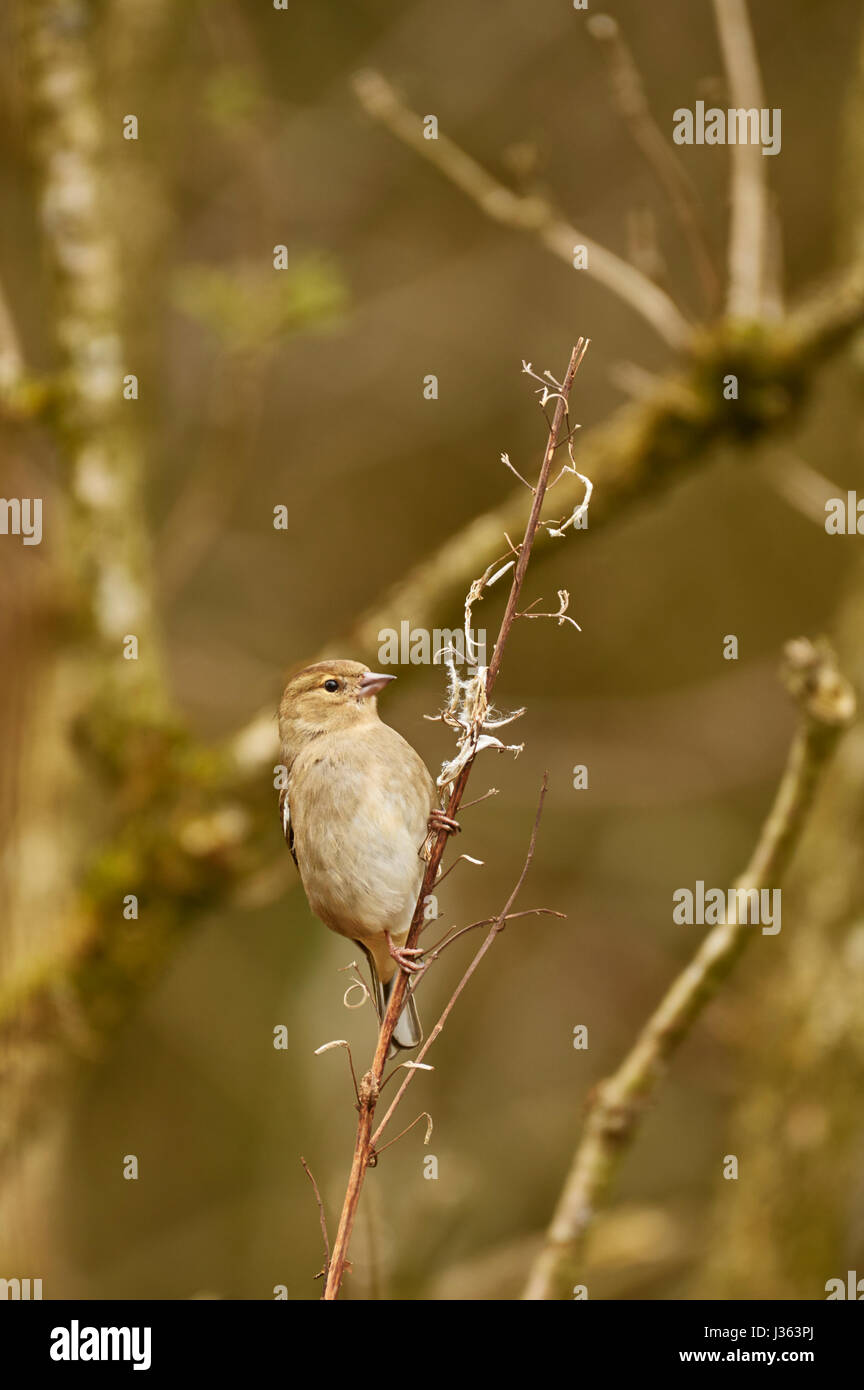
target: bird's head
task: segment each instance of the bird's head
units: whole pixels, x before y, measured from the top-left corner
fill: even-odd
[[[334,732],[377,719],[376,695],[396,677],[370,671],[363,663],[349,660],[330,660],[306,667],[293,676],[285,688],[279,708],[279,729],[283,746],[294,750],[309,738],[325,732]]]

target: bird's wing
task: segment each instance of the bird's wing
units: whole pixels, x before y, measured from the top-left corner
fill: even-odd
[[[283,833],[295,863],[299,867],[294,846],[294,831],[291,824],[288,791],[287,787],[280,790],[279,804],[282,823]]]

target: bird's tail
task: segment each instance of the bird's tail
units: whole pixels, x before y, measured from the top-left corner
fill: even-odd
[[[389,1056],[392,1057],[400,1049],[405,1050],[415,1048],[423,1041],[423,1033],[414,999],[413,992],[409,992],[394,1029]],[[382,1003],[381,1016],[383,1018],[391,994],[399,975],[398,970],[387,984],[379,985]]]
[[[419,1045],[423,1039],[423,1033],[412,992],[409,991],[393,1032],[391,1045],[388,1054],[389,1060],[400,1050],[409,1050]],[[392,991],[399,976],[399,971],[395,972],[390,981],[383,983],[380,978],[373,958],[370,952],[363,946],[370,968],[374,990],[374,999],[379,1020],[383,1020]]]

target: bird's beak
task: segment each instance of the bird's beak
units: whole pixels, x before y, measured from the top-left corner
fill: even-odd
[[[397,678],[393,675],[368,672],[362,678],[359,689],[360,697],[375,696],[388,684]]]

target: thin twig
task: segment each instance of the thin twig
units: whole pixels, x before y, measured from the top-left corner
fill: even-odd
[[[531,1301],[569,1297],[586,1231],[636,1133],[649,1101],[654,1097],[670,1059],[731,970],[755,932],[753,926],[736,921],[715,925],[663,998],[615,1074],[596,1088],[594,1101],[542,1249],[531,1272],[524,1296]],[[778,887],[808,818],[822,774],[840,736],[855,714],[853,689],[838,671],[832,653],[801,639],[786,646],[786,681],[801,707],[801,719],[774,802],[747,868],[734,886],[738,890]]]
[[[487,698],[491,701],[492,692],[503,658],[504,647],[516,616],[518,602],[538,526],[549,479],[552,461],[566,413],[570,390],[576,373],[587,350],[590,340],[581,338],[573,350],[561,394],[557,402],[553,423],[522,544],[517,558],[509,597],[489,666],[486,683]]]
[[[533,492],[533,487],[513,465],[507,453],[501,453],[501,460],[505,465],[523,484],[528,490]]]
[[[462,812],[494,796],[499,794],[498,788],[490,788],[486,793],[468,802],[463,802],[460,808]]]
[[[427,1136],[429,1135],[432,1125],[431,1117],[428,1112],[423,1111],[416,1118],[393,1138],[379,1148],[375,1150],[376,1161],[385,1150],[393,1145],[419,1123],[421,1119],[426,1118],[427,1122]],[[409,1071],[408,1076],[414,1075],[414,1071]],[[424,1142],[428,1142],[428,1138]]]
[[[488,925],[500,919],[493,917],[488,917],[474,922],[461,928],[452,929],[438,942],[433,944],[426,950],[423,960],[424,967],[439,957],[443,951],[462,936],[472,931]],[[509,914],[506,921],[510,921],[533,915],[549,915],[562,919],[566,919],[566,914],[544,907],[540,907]]]
[[[600,45],[608,66],[613,99],[636,144],[664,190],[685,237],[700,281],[707,309],[716,311],[720,301],[720,284],[710,247],[703,215],[694,186],[652,114],[638,67],[616,21],[606,14],[593,17],[588,23],[588,32]]]
[[[769,238],[769,206],[766,159],[759,144],[739,139],[731,148],[731,221],[729,238],[727,312],[731,318],[758,318],[762,312]],[[713,0],[716,25],[729,86],[731,108],[760,111],[766,104],[756,49],[745,0]]]
[[[515,229],[532,233],[550,250],[572,267],[575,247],[584,246],[587,255],[584,273],[608,288],[644,318],[675,351],[686,348],[692,340],[693,329],[672,299],[634,266],[591,239],[561,218],[546,200],[536,195],[520,196],[497,181],[484,168],[439,130],[437,139],[424,139],[422,118],[403,103],[393,86],[379,72],[368,70],[354,76],[354,91],[366,111],[435,167],[494,220]]]
[[[323,1272],[325,1277],[329,1268],[331,1256],[329,1238],[327,1229],[325,1211],[317,1183],[304,1157],[300,1155],[300,1161],[312,1185],[318,1210],[325,1252],[325,1263]]]

